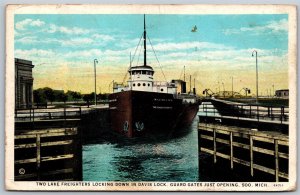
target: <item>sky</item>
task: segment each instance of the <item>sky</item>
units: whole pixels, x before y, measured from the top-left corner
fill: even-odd
[[[191,75],[199,95],[205,89],[210,89],[214,92],[221,90],[231,91],[232,85],[234,91],[243,93],[242,89],[246,87],[251,89],[252,94],[256,94],[256,67],[255,56],[252,58],[252,51],[257,50],[259,95],[265,95],[273,93],[273,89],[288,89],[288,15],[282,14],[238,15],[170,15],[157,14],[153,15],[146,15],[146,22],[147,34],[151,41],[147,40],[147,63],[155,69],[154,79],[160,81],[169,81],[173,79],[183,79],[183,70],[185,65],[186,79]],[[50,87],[54,89],[78,91],[82,93],[89,93],[94,91],[94,58],[99,61],[96,65],[97,79],[97,93],[112,92],[112,81],[119,82],[126,81],[128,77],[127,72],[130,62],[130,53],[133,59],[132,66],[143,64],[143,56],[141,47],[137,47],[143,32],[143,15],[137,14],[130,15],[96,14],[77,15],[73,14],[42,14],[38,15],[16,14],[14,18],[14,43],[15,57],[32,61],[35,66],[33,70],[34,84],[33,88]],[[195,25],[198,27],[196,32],[191,31]]]

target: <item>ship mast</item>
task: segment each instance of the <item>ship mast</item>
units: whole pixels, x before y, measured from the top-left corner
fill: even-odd
[[[185,65],[184,67],[184,82],[185,80]]]
[[[190,76],[190,89],[189,93],[191,93],[191,87],[192,83],[191,78],[191,74]]]
[[[145,17],[145,13],[144,16],[144,38],[143,36],[144,40],[144,66],[148,65],[147,64],[146,59],[146,28]]]

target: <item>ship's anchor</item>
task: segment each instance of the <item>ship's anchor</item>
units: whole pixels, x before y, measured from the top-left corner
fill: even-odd
[[[125,121],[123,128],[124,132],[128,132],[129,126],[129,125],[128,121]]]
[[[144,123],[142,122],[135,122],[136,130],[138,131],[142,131],[144,128]]]

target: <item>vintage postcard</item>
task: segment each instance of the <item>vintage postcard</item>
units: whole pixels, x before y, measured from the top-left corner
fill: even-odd
[[[6,45],[5,182],[7,190],[42,191],[252,191],[291,191],[296,189],[296,105],[297,30],[296,7],[291,5],[8,5],[6,9]]]

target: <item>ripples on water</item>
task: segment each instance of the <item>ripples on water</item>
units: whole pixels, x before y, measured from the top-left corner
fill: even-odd
[[[196,117],[185,135],[177,135],[177,137],[164,140],[151,141],[139,139],[120,139],[116,140],[111,138],[100,140],[96,140],[92,143],[83,146],[83,180],[88,181],[171,181],[182,181],[186,182],[191,181],[198,181],[198,148],[197,131],[198,117]]]

